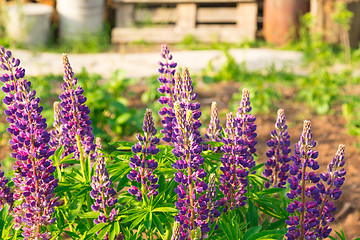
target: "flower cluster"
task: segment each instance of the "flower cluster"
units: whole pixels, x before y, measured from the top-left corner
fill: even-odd
[[[152,116],[152,112],[150,109],[146,109],[144,118],[143,125],[144,136],[137,134],[138,143],[132,147],[132,150],[135,155],[130,158],[130,166],[132,169],[127,176],[131,181],[135,180],[139,183],[141,183],[141,190],[135,186],[131,186],[128,190],[130,194],[137,196],[137,200],[141,201],[144,194],[149,198],[152,196],[157,196],[158,192],[157,190],[159,186],[158,182],[158,178],[153,174],[154,170],[157,168],[158,164],[151,156],[156,155],[160,150],[155,146],[159,143],[160,139],[156,137],[157,130],[155,129],[153,120]]]
[[[266,154],[268,158],[269,158],[265,164],[265,169],[262,174],[266,177],[271,177],[270,182],[264,182],[267,189],[270,185],[270,183],[274,187],[285,188],[286,181],[288,177],[287,173],[289,170],[289,163],[290,159],[289,155],[291,151],[290,146],[290,136],[287,130],[287,126],[285,122],[285,113],[283,109],[279,109],[278,112],[277,120],[275,124],[275,130],[271,131],[271,139],[267,143],[269,150]]]
[[[60,103],[56,101],[55,103],[54,101],[54,120],[53,124],[54,130],[53,128],[50,132],[50,138],[49,144],[54,152],[55,150],[59,148],[59,141],[62,137],[62,135],[61,114]]]
[[[196,229],[200,229],[201,234],[201,238],[206,238],[209,230],[208,215],[207,203],[209,199],[206,196],[207,185],[203,180],[207,173],[199,167],[204,163],[204,159],[200,154],[202,151],[202,139],[198,129],[201,125],[199,118],[201,114],[199,111],[200,104],[196,102],[197,94],[193,92],[192,82],[187,68],[183,68],[182,79],[178,71],[175,75],[175,84],[177,87],[177,100],[174,104],[175,113],[175,117],[173,121],[174,128],[172,140],[174,146],[173,153],[178,160],[172,166],[178,170],[175,174],[175,181],[179,184],[175,190],[178,196],[178,200],[175,204],[179,210],[179,214],[174,219],[180,223],[180,239],[185,239],[194,238]]]
[[[161,131],[165,136],[161,139],[165,142],[170,143],[172,135],[173,127],[173,118],[175,117],[174,112],[173,106],[174,100],[173,95],[174,79],[174,75],[177,64],[176,62],[172,62],[172,56],[166,44],[161,44],[161,56],[164,60],[159,62],[160,68],[159,66],[159,71],[160,75],[158,81],[162,84],[158,90],[162,94],[166,94],[160,97],[159,102],[163,105],[169,105],[164,107],[158,112],[163,118],[161,121],[163,128]]]
[[[95,160],[95,155],[91,153],[95,152],[94,136],[92,132],[91,121],[89,117],[90,110],[85,103],[87,99],[83,94],[84,90],[81,86],[74,87],[77,85],[77,78],[75,77],[68,59],[67,55],[63,54],[64,75],[63,79],[64,81],[61,87],[63,91],[59,97],[61,101],[60,106],[61,110],[59,115],[61,120],[61,133],[60,138],[58,141],[61,146],[64,146],[64,151],[63,156],[66,156],[74,152],[77,159],[80,159],[82,154],[90,155],[91,160]]]
[[[220,139],[222,127],[220,125],[220,121],[219,119],[217,106],[216,102],[212,102],[211,109],[211,118],[207,132],[204,136],[205,143],[206,142],[221,142],[221,139]],[[219,151],[221,149],[217,147],[212,147],[208,144],[204,144],[204,149],[212,150],[215,152]]]
[[[108,221],[112,222],[117,215],[117,210],[113,207],[117,201],[117,199],[113,197],[116,195],[116,191],[111,187],[112,182],[109,177],[105,164],[105,158],[100,151],[102,148],[101,143],[101,139],[97,137],[96,142],[96,156],[97,154],[96,162],[96,167],[95,174],[92,178],[91,186],[92,188],[90,195],[92,199],[96,199],[94,204],[91,206],[92,210],[96,212],[100,212],[99,218],[94,219],[94,223],[98,224],[101,222],[105,223]],[[103,239],[108,239],[108,232]],[[107,208],[112,208],[109,214]]]
[[[15,187],[14,200],[20,202],[13,209],[14,224],[13,227],[18,230],[22,227],[24,239],[50,239],[51,235],[46,230],[44,233],[42,227],[52,224],[56,220],[51,216],[54,212],[54,208],[58,203],[53,192],[58,185],[58,181],[52,174],[56,169],[49,158],[53,153],[48,144],[50,137],[49,133],[45,130],[47,126],[46,119],[42,117],[41,113],[43,109],[39,104],[40,99],[36,97],[36,92],[30,88],[31,82],[25,79],[25,70],[19,67],[20,61],[12,57],[11,53],[0,46],[0,54],[1,68],[9,73],[3,74],[0,79],[4,84],[2,90],[6,95],[2,101],[8,106],[4,112],[9,123],[9,127],[7,130],[11,135],[10,145],[12,150],[11,156],[16,159],[14,168],[15,172],[13,180]]]
[[[4,172],[0,170],[0,211],[1,211],[4,205],[4,204],[8,203],[10,206],[11,207],[13,203],[13,194],[8,186],[6,186],[8,182],[8,178],[7,180],[4,176]],[[1,168],[1,163],[0,166]]]
[[[345,164],[345,145],[339,145],[338,149],[333,159],[329,165],[327,173],[321,173],[320,176],[322,182],[317,183],[317,187],[319,190],[319,195],[320,195],[318,203],[322,204],[318,204],[319,212],[318,217],[319,225],[317,229],[319,239],[323,239],[328,237],[332,229],[327,224],[335,219],[332,215],[336,208],[331,200],[336,200],[341,197],[342,192],[340,189],[343,184],[345,180],[345,176],[346,172],[343,167]]]
[[[247,197],[245,195],[248,182],[247,177],[250,169],[254,167],[255,163],[253,154],[256,152],[255,145],[257,143],[256,139],[256,125],[254,124],[255,118],[254,116],[250,114],[251,109],[248,90],[244,88],[242,99],[237,114],[236,118],[234,118],[232,113],[227,114],[227,119],[225,131],[225,135],[222,140],[224,144],[221,148],[223,155],[221,158],[222,165],[220,168],[223,173],[220,176],[219,180],[220,184],[219,188],[223,192],[224,196],[221,200],[221,204],[225,206],[224,211],[231,210],[235,207],[239,207],[245,205]]]
[[[220,216],[220,212],[218,209],[219,202],[216,200],[217,196],[216,188],[216,184],[215,179],[216,181],[216,177],[215,173],[211,173],[209,179],[208,190],[207,188],[206,196],[209,200],[208,203],[209,215],[208,213],[209,225],[211,225],[218,220],[216,219]],[[218,226],[217,224],[215,227],[215,231],[218,227]]]
[[[290,193],[287,194],[288,198],[294,200],[287,206],[287,211],[292,214],[286,222],[289,226],[287,235],[288,239],[302,239],[310,237],[319,237],[317,232],[313,229],[319,224],[318,217],[319,213],[317,206],[319,203],[319,189],[314,185],[310,187],[306,187],[306,182],[317,183],[320,179],[315,172],[313,172],[319,168],[319,166],[316,160],[318,156],[318,152],[312,148],[316,147],[316,143],[312,138],[311,125],[310,121],[305,120],[302,134],[299,140],[295,145],[294,154],[290,159],[294,162],[290,167],[290,174],[292,175],[288,180],[290,187]],[[313,171],[307,171],[307,168],[313,170]],[[297,213],[301,214],[299,219],[299,217]],[[297,201],[299,197],[301,201]]]

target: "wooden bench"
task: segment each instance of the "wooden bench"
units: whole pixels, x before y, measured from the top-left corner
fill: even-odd
[[[256,0],[152,0],[112,0],[116,9],[116,25],[112,32],[112,42],[115,44],[122,44],[137,41],[142,41],[158,43],[160,42],[173,43],[181,42],[186,36],[191,35],[197,40],[204,42],[240,42],[246,40],[254,40],[257,28],[257,18],[258,8]]]

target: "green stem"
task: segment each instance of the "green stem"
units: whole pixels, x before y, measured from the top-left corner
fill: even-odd
[[[86,180],[87,180],[87,178],[85,174],[85,166],[83,152],[81,142],[80,136],[77,133],[76,135],[77,147],[79,151],[80,155],[79,162],[80,160],[81,171],[83,175],[83,179]]]

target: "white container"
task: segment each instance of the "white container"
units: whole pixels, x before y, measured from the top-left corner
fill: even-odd
[[[52,7],[44,4],[29,3],[22,5],[13,5],[9,7],[8,12],[7,32],[10,38],[19,43],[29,46],[40,46],[44,45],[49,42],[50,34],[50,28],[51,16],[53,9]]]
[[[59,35],[61,39],[68,40],[72,40],[81,39],[89,36],[92,34],[100,33],[103,29],[104,25],[103,22],[104,4],[104,0],[57,0],[57,10],[59,17]]]

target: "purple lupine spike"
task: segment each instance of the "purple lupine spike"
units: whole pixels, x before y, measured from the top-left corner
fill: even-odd
[[[13,209],[14,224],[13,226],[17,231],[22,227],[24,239],[51,239],[51,234],[46,230],[47,226],[53,224],[56,220],[51,216],[54,212],[54,207],[58,205],[58,201],[53,192],[58,184],[58,180],[52,174],[55,170],[53,163],[49,158],[54,152],[48,146],[50,138],[49,133],[45,130],[47,126],[46,119],[42,117],[41,113],[43,109],[39,104],[40,99],[36,97],[36,92],[30,88],[31,82],[25,79],[25,70],[19,67],[20,61],[11,57],[11,53],[0,46],[0,59],[2,69],[8,72],[3,74],[0,79],[4,84],[2,90],[6,93],[3,101],[7,106],[5,113],[7,120],[10,124],[7,130],[11,135],[11,139],[9,142],[13,151],[10,155],[16,160],[14,169],[15,171],[13,180],[15,187],[15,191],[13,196],[14,200],[20,202]]]
[[[204,137],[205,142],[210,142],[208,141],[215,142],[221,142],[221,138],[219,137],[221,134],[222,127],[220,125],[220,121],[219,119],[217,106],[216,102],[212,102],[211,109],[211,118],[207,132]],[[204,144],[204,149],[211,150],[212,150],[215,152],[219,151],[221,149],[218,147],[213,147],[207,144]]]
[[[1,169],[0,171],[0,212],[3,208],[4,204],[8,203],[11,209],[14,201],[13,197],[13,194],[8,186],[6,186],[8,182],[8,179],[5,178],[4,173]],[[1,168],[1,163],[0,166]]]
[[[206,197],[209,199],[208,204],[209,213],[208,215],[209,225],[211,225],[215,222],[217,222],[217,220],[220,215],[220,211],[218,209],[219,203],[220,202],[216,201],[217,194],[216,189],[216,184],[215,180],[216,176],[215,173],[211,173],[209,179],[208,190],[207,188]],[[218,225],[216,223],[215,230],[218,228]]]
[[[117,199],[115,198],[116,192],[112,186],[111,187],[112,182],[109,178],[108,172],[105,163],[105,158],[100,151],[102,148],[101,143],[101,139],[97,137],[96,142],[96,167],[95,174],[92,178],[91,184],[92,190],[90,193],[91,198],[96,200],[92,206],[91,205],[92,210],[96,212],[100,212],[99,218],[94,219],[94,223],[99,225],[100,221],[104,223],[114,221],[114,219],[117,215],[117,211],[114,206],[117,202]],[[104,239],[109,239],[109,234],[107,233]],[[109,213],[108,209],[112,209]]]
[[[162,139],[165,142],[170,143],[172,135],[173,128],[172,124],[174,116],[173,104],[174,100],[173,95],[173,88],[175,83],[173,78],[175,71],[176,63],[172,61],[172,56],[166,44],[161,44],[161,56],[163,59],[163,61],[159,61],[159,71],[160,75],[158,81],[162,84],[158,90],[161,94],[165,94],[159,98],[159,102],[163,105],[165,105],[159,112],[163,119],[161,121],[163,128],[161,131],[164,135]]]
[[[256,136],[257,136],[256,131],[257,127],[255,123],[256,117],[250,113],[252,109],[250,105],[250,91],[245,88],[243,90],[242,99],[240,103],[240,107],[238,109],[235,120],[238,127],[238,131],[241,136],[241,138],[244,142],[242,143],[247,146],[247,152],[242,154],[244,158],[248,163],[248,169],[255,167],[254,155],[256,151],[255,145],[257,144]]]
[[[175,181],[179,184],[175,190],[178,196],[178,201],[174,204],[179,210],[179,214],[175,216],[175,220],[180,223],[180,239],[188,239],[195,234],[195,230],[199,228],[203,237],[206,237],[209,230],[207,203],[209,199],[206,196],[207,185],[203,180],[207,173],[199,167],[204,163],[204,159],[201,155],[202,149],[202,139],[198,129],[201,125],[199,118],[201,114],[199,111],[200,104],[195,102],[197,94],[193,92],[192,84],[188,69],[184,67],[182,82],[179,73],[175,74],[176,81],[181,82],[179,93],[179,97],[174,104],[175,116],[173,123],[174,128],[173,132],[172,141],[174,146],[173,153],[178,160],[172,166],[178,170],[175,174]]]
[[[286,181],[288,177],[287,173],[289,170],[289,163],[290,159],[289,155],[291,151],[290,146],[290,135],[288,134],[287,127],[285,120],[285,113],[283,109],[279,109],[278,112],[277,120],[275,124],[275,130],[271,131],[271,139],[267,143],[268,147],[270,148],[266,155],[269,158],[265,164],[265,168],[263,172],[263,176],[267,177],[271,177],[270,182],[273,187],[285,188]],[[265,186],[267,189],[270,185],[269,182],[265,182]]]
[[[225,135],[222,140],[224,144],[221,148],[223,155],[221,158],[222,165],[219,169],[224,173],[220,175],[219,180],[220,184],[219,188],[225,196],[221,200],[221,205],[225,205],[223,211],[226,212],[230,207],[230,211],[234,209],[234,207],[239,207],[245,205],[247,198],[243,195],[247,192],[246,187],[248,184],[247,176],[249,172],[247,168],[249,164],[242,154],[246,152],[247,149],[242,138],[238,133],[237,123],[234,118],[232,113],[228,113],[225,131]]]
[[[346,173],[345,169],[343,168],[345,163],[345,145],[340,144],[334,158],[329,164],[327,173],[320,174],[321,182],[317,183],[317,187],[320,193],[321,199],[321,204],[317,205],[319,208],[319,214],[318,218],[319,224],[317,228],[317,232],[319,233],[319,239],[323,239],[328,237],[332,230],[327,223],[334,221],[332,214],[336,209],[332,201],[336,200],[340,197],[342,193],[340,189],[344,182]]]
[[[289,239],[304,239],[311,236],[312,237],[319,238],[319,233],[313,230],[319,223],[318,217],[319,213],[317,207],[321,202],[319,191],[316,186],[306,187],[306,182],[317,183],[321,179],[312,171],[307,171],[307,167],[310,170],[318,170],[319,166],[316,160],[318,156],[318,152],[312,148],[316,147],[316,143],[312,138],[311,124],[309,120],[305,120],[302,134],[299,140],[295,145],[294,153],[291,159],[294,163],[290,167],[290,174],[292,175],[288,180],[290,187],[290,193],[287,194],[288,198],[294,200],[287,206],[287,211],[292,214],[286,222],[288,225],[288,231],[285,236]]]
[[[158,179],[153,172],[157,168],[158,164],[152,156],[155,156],[160,150],[155,146],[159,143],[160,139],[156,137],[157,130],[155,129],[152,115],[152,111],[150,109],[146,109],[143,125],[144,136],[137,134],[138,143],[132,147],[132,150],[135,155],[130,158],[130,162],[129,164],[132,169],[127,177],[132,181],[136,180],[137,182],[141,184],[141,189],[139,189],[135,186],[131,186],[128,191],[131,195],[136,195],[138,201],[141,201],[143,196],[146,195],[150,199],[151,196],[155,197],[159,194],[157,190],[159,186]]]
[[[85,103],[87,99],[83,94],[84,90],[81,86],[77,86],[77,79],[74,75],[73,71],[66,54],[63,54],[64,75],[63,79],[64,81],[61,87],[63,91],[59,97],[61,101],[60,104],[61,125],[62,135],[60,144],[64,147],[64,151],[63,156],[66,156],[74,152],[75,158],[80,159],[80,155],[84,152],[85,156],[90,156],[91,160],[95,160],[95,156],[93,153],[96,147],[94,143],[94,136],[92,132],[91,121],[89,117],[90,110]]]
[[[55,151],[58,149],[60,141],[61,142],[62,142],[61,137],[62,139],[62,131],[61,116],[61,112],[60,103],[56,101],[55,103],[54,101],[54,120],[53,125],[54,129],[50,131],[50,140],[49,144],[53,151]]]

